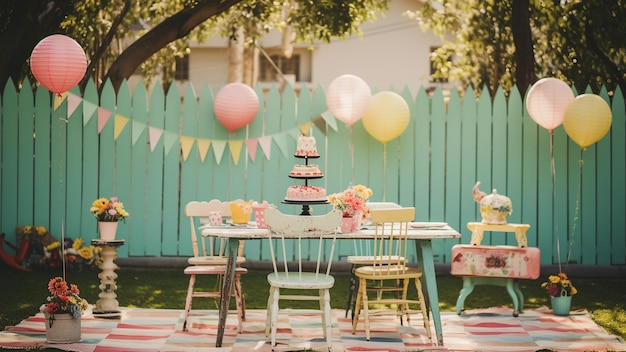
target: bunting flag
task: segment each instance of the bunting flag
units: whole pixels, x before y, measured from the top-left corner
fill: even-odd
[[[198,151],[200,155],[201,161],[203,164],[204,162],[207,154],[211,143],[211,140],[207,139],[200,139],[200,138],[196,140],[196,142],[198,147]]]
[[[154,127],[119,114],[114,114],[114,140],[117,140],[130,121],[132,145],[136,144],[144,130],[148,127],[150,149],[153,153],[159,141],[163,136],[165,154],[168,155],[178,140],[182,148],[183,158],[186,162],[195,141],[198,146],[198,152],[203,163],[211,146],[217,163],[219,166],[228,143],[232,159],[237,166],[245,142],[247,154],[251,161],[255,163],[258,145],[268,161],[271,156],[271,145],[273,140],[284,156],[288,155],[288,136],[295,139],[302,134],[310,135],[312,126],[316,126],[326,136],[328,125],[337,132],[337,124],[336,119],[332,113],[326,111],[311,120],[291,129],[273,135],[241,140],[214,140],[197,138],[178,134]],[[55,111],[67,98],[68,116],[72,115],[82,103],[83,125],[85,127],[97,112],[98,134],[102,131],[114,113],[82,98],[76,94],[66,92],[61,95],[54,95],[54,107]]]
[[[325,122],[321,116],[317,116],[319,117],[314,118],[313,123],[322,133],[322,134],[326,136],[327,131]]]
[[[167,131],[161,130],[164,134],[164,141],[165,155],[167,156],[173,148],[173,147],[178,139],[179,136],[175,133]]]
[[[97,110],[98,112],[98,133],[101,133],[102,130],[108,121],[112,113],[112,112],[100,107],[99,106]]]
[[[151,151],[153,152],[156,146],[162,135],[163,131],[163,130],[153,127],[149,127],[149,142]]]
[[[228,143],[229,148],[231,152],[231,156],[233,161],[235,165],[238,165],[239,160],[241,152],[243,145],[243,141],[241,140],[229,140]]]
[[[97,105],[84,100],[83,101],[83,126],[86,126],[93,116],[98,109]],[[98,133],[100,132],[99,130]]]
[[[212,142],[214,154],[216,161],[217,164],[219,165],[222,159],[226,144],[226,141],[222,140],[213,140]]]
[[[131,129],[132,139],[132,145],[135,145],[137,141],[145,129],[146,128],[146,124],[136,121],[132,121],[131,125],[132,131]],[[155,146],[158,141],[158,139],[157,139],[154,144]],[[152,152],[154,147],[152,146],[151,145]],[[160,139],[160,135],[159,133],[159,137]],[[152,141],[152,139],[149,140]]]
[[[114,120],[114,140],[117,140],[117,138],[128,122],[129,120],[128,118],[118,114],[116,114]]]
[[[252,162],[255,162],[257,149],[257,145],[258,139],[254,138],[252,139],[248,139],[245,141],[246,147],[247,151],[248,149],[248,154]]]
[[[310,121],[308,122],[303,124],[299,126],[300,131],[304,134],[307,135],[309,135],[311,130],[312,122]]]
[[[68,92],[64,92],[64,93],[54,95],[53,108],[55,110],[57,110],[62,103],[67,97],[68,96]],[[71,115],[68,111],[68,116]]]
[[[184,162],[188,159],[189,155],[194,143],[195,139],[195,138],[187,136],[180,136],[180,142],[182,147],[183,157]]]
[[[267,160],[270,160],[271,146],[272,137],[270,136],[263,136],[258,139],[259,143],[259,144]]]
[[[78,107],[82,101],[82,99],[78,96],[72,93],[68,93],[67,99],[68,103],[68,110],[67,114],[68,118],[71,116]],[[55,99],[57,98],[56,96]]]
[[[335,131],[339,130],[338,129],[337,122],[335,117],[330,111],[326,111],[320,115],[321,117],[326,123],[328,125]]]

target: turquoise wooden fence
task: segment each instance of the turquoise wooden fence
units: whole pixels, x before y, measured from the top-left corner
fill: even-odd
[[[422,88],[414,97],[408,89],[399,92],[411,106],[411,123],[402,135],[384,145],[370,136],[359,122],[349,129],[327,112],[323,88],[303,89],[299,95],[288,87],[282,94],[275,87],[267,91],[256,88],[262,107],[252,124],[231,134],[216,121],[212,107],[215,93],[207,87],[198,95],[191,88],[181,93],[175,85],[165,94],[160,88],[147,92],[141,84],[133,93],[125,83],[117,95],[108,83],[100,95],[92,82],[81,96],[76,87],[56,109],[50,93],[43,88],[16,91],[12,83],[6,86],[1,101],[0,229],[12,242],[15,225],[45,225],[54,235],[89,240],[97,236],[96,223],[88,209],[95,198],[118,195],[132,216],[119,226],[117,237],[127,241],[119,250],[120,257],[190,256],[189,225],[183,214],[184,205],[190,200],[233,199],[267,200],[286,212],[299,213],[301,209],[280,203],[288,186],[297,182],[287,176],[294,163],[295,137],[303,130],[313,132],[322,158],[316,160],[326,176],[313,184],[325,186],[329,193],[341,191],[351,184],[364,184],[372,188],[374,201],[391,201],[416,208],[416,221],[445,221],[462,233],[462,240],[435,240],[434,246],[439,262],[448,262],[452,245],[469,242],[470,234],[465,224],[480,218],[470,190],[478,180],[484,192],[495,188],[512,199],[514,209],[509,222],[530,224],[528,243],[541,249],[543,264],[571,262],[594,265],[626,265],[626,138],[624,97],[619,89],[611,100],[604,89],[599,95],[612,103],[613,121],[610,133],[583,152],[559,127],[553,133],[555,176],[552,183],[549,133],[527,116],[521,94],[514,89],[508,98],[500,91],[492,99],[485,90],[478,100],[470,89],[462,97],[453,90],[448,100],[439,90],[429,97]],[[245,256],[257,260],[268,260],[268,252],[261,241],[248,241]],[[515,244],[513,236],[488,232],[482,244]],[[336,255],[340,257],[352,253],[353,243],[342,241]],[[328,206],[314,206],[315,214],[331,210]]]

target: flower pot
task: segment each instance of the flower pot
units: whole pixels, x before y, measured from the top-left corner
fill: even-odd
[[[359,230],[361,226],[362,218],[362,213],[358,212],[353,216],[351,217],[343,217],[342,219],[341,232],[343,233],[354,232]]]
[[[551,303],[553,311],[553,314],[560,316],[568,316],[570,311],[571,303],[572,296],[555,296],[551,298]]]
[[[45,319],[46,339],[47,343],[57,344],[74,343],[81,341],[81,319],[72,317],[70,314],[51,314],[44,312]]]
[[[100,238],[104,240],[114,240],[115,238],[118,222],[113,222],[99,221],[98,223],[100,235]]]

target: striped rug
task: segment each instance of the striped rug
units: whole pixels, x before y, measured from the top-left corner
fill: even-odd
[[[352,336],[350,320],[345,318],[343,310],[334,310],[333,351],[491,351],[506,352],[550,350],[555,351],[626,351],[626,344],[621,338],[607,334],[604,330],[594,323],[586,311],[576,311],[567,317],[554,316],[548,308],[529,309],[516,318],[512,316],[512,310],[504,306],[466,311],[460,316],[452,312],[442,312],[444,346],[436,346],[426,336],[422,321],[416,315],[411,322],[411,326],[401,326],[394,317],[379,317],[372,319],[371,341],[365,341],[363,323],[359,323],[357,333]],[[193,311],[190,319],[189,332],[182,332],[182,310],[124,308],[120,319],[95,318],[90,314],[83,315],[81,342],[73,344],[46,345],[44,317],[38,314],[0,332],[0,346],[5,348],[50,347],[71,351],[99,352],[116,351],[271,351],[270,346],[265,341],[264,331],[266,310],[247,310],[243,334],[237,334],[237,320],[233,314],[228,317],[222,348],[215,348],[217,312],[210,310]],[[278,351],[296,351],[306,349],[325,351],[327,347],[322,334],[320,317],[301,310],[294,310],[280,316],[278,330]]]

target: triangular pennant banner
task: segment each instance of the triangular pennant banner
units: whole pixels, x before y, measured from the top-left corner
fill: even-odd
[[[288,134],[286,133],[282,133],[277,135],[276,134],[273,138],[273,139],[276,144],[281,152],[283,156],[287,156],[288,140],[287,141]]]
[[[263,136],[258,139],[260,145],[263,152],[266,157],[267,160],[270,160],[271,144],[272,137],[270,136]]]
[[[172,132],[166,131],[164,131],[164,141],[165,155],[167,156],[172,149],[178,139],[178,134]]]
[[[322,118],[318,116],[319,117],[314,118],[313,123],[325,136],[327,132],[326,123]]]
[[[226,143],[226,141],[222,140],[212,140],[214,155],[216,159],[217,164],[219,165],[221,161],[225,149]]]
[[[257,148],[257,139],[248,139],[245,141],[246,147],[247,151],[248,149],[248,154],[253,163],[254,161],[255,163]]]
[[[210,146],[211,142],[211,140],[205,139],[198,139],[196,140],[198,147],[198,149],[202,163],[204,162]]]
[[[117,139],[119,135],[126,125],[129,120],[128,118],[118,114],[115,115],[114,124],[114,140],[118,140]]]
[[[186,161],[189,156],[191,150],[193,146],[195,139],[194,137],[185,136],[181,136],[180,138],[183,154],[183,160]]]
[[[296,139],[302,134],[298,126],[287,131],[286,133],[292,137],[294,139]],[[309,134],[307,133],[306,133],[307,135]]]
[[[83,100],[83,126],[86,126],[87,124],[93,116],[98,107],[97,105],[89,102],[85,100]]]
[[[79,105],[81,103],[82,99],[78,96],[74,94],[70,93],[68,93],[68,98],[67,96],[68,104],[68,110],[67,114],[68,118],[72,115]]]
[[[335,117],[330,111],[326,111],[320,115],[333,130],[336,131],[338,130],[337,121]]]
[[[146,124],[142,122],[135,121],[133,120],[131,124],[132,130],[131,129],[132,137],[132,145],[135,145],[137,141],[145,129],[146,128]],[[154,143],[155,146],[158,141],[158,138]],[[152,150],[155,148],[153,147],[151,142],[151,148]],[[160,138],[160,133],[159,136]]]
[[[149,127],[149,140],[151,152],[153,152],[155,148],[163,133],[163,130],[159,128],[153,127]],[[134,123],[133,126],[134,128]]]
[[[54,110],[57,110],[66,98],[68,94],[68,92],[64,92],[64,93],[54,95],[54,100],[53,102],[54,106]],[[68,112],[68,116],[70,115]]]
[[[310,131],[312,124],[312,122],[310,121],[308,122],[303,124],[299,126],[300,131],[304,134],[306,135],[310,135]]]
[[[238,165],[239,160],[241,152],[243,145],[243,141],[241,140],[231,140],[229,141],[228,142],[229,148],[231,152],[231,156],[233,161],[235,165]]]
[[[110,118],[112,114],[112,112],[100,107],[98,107],[98,133],[101,133],[102,130]]]

